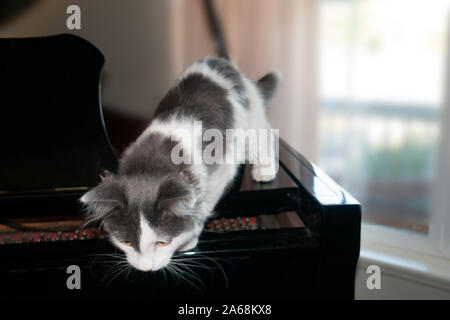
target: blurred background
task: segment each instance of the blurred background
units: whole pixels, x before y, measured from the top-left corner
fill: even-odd
[[[444,153],[448,153],[448,139],[443,136],[450,124],[443,116],[445,97],[449,19],[449,0],[214,0],[213,4],[216,9],[231,59],[254,81],[270,70],[280,70],[284,76],[284,82],[269,110],[269,118],[274,128],[280,129],[281,137],[330,175],[363,204],[363,222],[428,235],[436,192],[444,192],[438,188],[439,174],[438,167]],[[113,126],[115,117],[122,116],[149,122],[158,103],[181,71],[197,58],[216,55],[216,50],[201,0],[136,0],[125,3],[118,0],[41,0],[17,2],[3,0],[0,5],[0,37],[22,37],[69,33],[74,33],[90,41],[102,51],[106,58],[102,79],[102,99],[107,125]],[[66,7],[75,3],[81,7],[81,30],[66,30]],[[118,134],[117,129],[109,128],[110,134]]]

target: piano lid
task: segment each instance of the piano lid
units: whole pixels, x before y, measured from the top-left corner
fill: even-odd
[[[103,169],[115,170],[116,160],[105,129],[101,106],[99,76],[104,63],[104,57],[100,51],[87,41],[73,35],[63,34],[54,36],[33,38],[10,38],[0,39],[0,141],[1,145],[0,170],[0,194],[81,189],[95,185]]]

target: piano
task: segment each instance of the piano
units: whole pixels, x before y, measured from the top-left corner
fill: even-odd
[[[139,127],[116,115],[107,115],[101,106],[100,76],[105,56],[88,41],[74,35],[64,34],[47,37],[0,39],[0,136],[2,147],[0,164],[0,298],[34,298],[83,299],[134,298],[162,301],[228,301],[242,299],[258,301],[316,299],[354,299],[355,272],[360,248],[361,207],[356,200],[321,170],[281,139],[279,157],[280,169],[274,182],[258,183],[251,179],[248,166],[243,166],[233,185],[217,205],[217,214],[207,222],[197,247],[190,251],[177,253],[176,258],[186,262],[183,272],[173,273],[161,271],[147,273],[129,269],[120,269],[120,251],[111,246],[100,226],[83,226],[82,212],[78,199],[84,192],[98,183],[100,173],[104,170],[115,171],[120,150],[118,139],[123,138],[127,127]],[[82,288],[67,288],[68,266],[79,266]]]

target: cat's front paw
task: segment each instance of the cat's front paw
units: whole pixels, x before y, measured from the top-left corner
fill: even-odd
[[[198,238],[195,238],[178,249],[178,251],[182,252],[183,251],[188,251],[193,249],[197,246],[198,242]]]
[[[253,180],[254,180],[258,182],[269,182],[275,179],[277,173],[275,169],[275,166],[271,165],[267,166],[254,164],[251,172]]]

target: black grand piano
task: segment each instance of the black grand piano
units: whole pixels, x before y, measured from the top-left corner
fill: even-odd
[[[355,270],[359,255],[361,214],[358,202],[318,168],[284,142],[280,141],[280,169],[275,181],[262,184],[252,181],[247,166],[243,167],[233,186],[217,205],[217,215],[207,222],[198,246],[191,251],[177,254],[178,258],[191,259],[185,275],[170,274],[164,271],[149,273],[114,267],[117,251],[107,240],[99,226],[82,226],[82,209],[77,199],[87,190],[96,184],[103,169],[115,171],[119,149],[112,138],[127,128],[136,126],[117,116],[108,116],[102,112],[100,89],[100,75],[104,60],[102,53],[84,39],[71,35],[57,35],[38,38],[0,39],[0,135],[2,150],[0,161],[0,297],[5,298],[65,298],[69,299],[132,298],[159,300],[201,300],[220,301],[241,299],[290,300],[326,298],[353,299]],[[70,274],[67,270],[72,265],[79,266],[81,274],[81,289],[69,289],[66,282]]]

